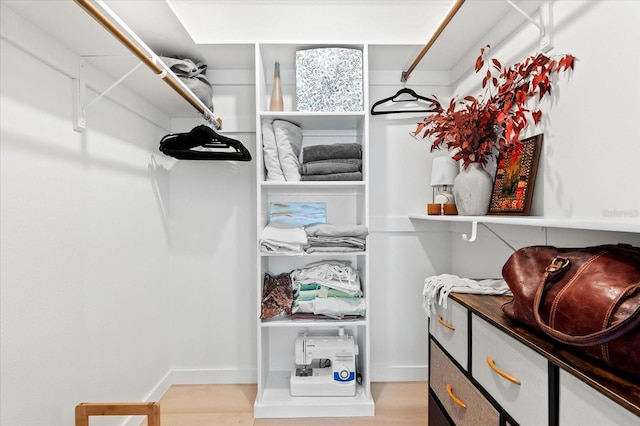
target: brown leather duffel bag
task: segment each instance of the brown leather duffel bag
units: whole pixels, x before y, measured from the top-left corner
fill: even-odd
[[[501,307],[504,313],[509,317],[542,331],[558,341],[578,348],[583,352],[604,362],[611,368],[640,376],[640,248],[621,244],[579,248],[557,248],[549,246],[534,246],[521,248],[510,257],[503,267],[503,276],[515,298]]]

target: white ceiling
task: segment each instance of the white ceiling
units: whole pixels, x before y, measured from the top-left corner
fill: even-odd
[[[179,55],[193,58],[208,64],[209,68],[225,70],[254,69],[253,43],[260,40],[243,39],[243,9],[236,6],[260,2],[247,0],[173,0],[169,2],[162,0],[131,0],[127,1],[107,0],[106,4],[158,55]],[[93,58],[103,71],[114,78],[119,78],[138,61],[116,40],[72,0],[0,0],[5,5],[77,54]],[[502,29],[506,35],[525,20],[503,0],[467,0],[460,10],[415,70],[451,70],[462,60],[468,60],[469,55],[476,55],[480,46],[492,42],[486,38],[496,26],[505,26],[505,20],[512,26]],[[406,0],[317,0],[329,6],[374,4],[378,6],[391,4],[407,13],[405,20],[397,16],[387,25],[399,33],[407,33],[415,41],[415,45],[400,49],[388,46],[378,38],[381,31],[380,24],[374,22],[370,28],[364,26],[360,34],[363,39],[350,42],[373,43],[382,55],[375,55],[381,59],[370,63],[370,69],[385,70],[402,70],[407,68],[439,24],[450,4],[449,0],[426,1]],[[196,44],[190,34],[202,34],[203,25],[220,26],[222,22],[236,22],[238,31],[226,37],[224,46],[217,43]],[[156,95],[143,93],[139,78],[129,78],[123,83],[157,105],[159,100],[150,98]],[[516,1],[521,8],[531,14],[538,8],[540,1]],[[312,3],[307,0],[269,0],[276,6]],[[227,12],[223,19],[202,12],[216,9]],[[181,109],[166,111],[171,117],[186,116]],[[193,110],[188,106],[183,110],[192,116]],[[415,11],[420,11],[421,16],[415,16]],[[503,19],[508,13],[510,20]],[[237,13],[233,17],[234,6]],[[415,34],[425,34],[421,38]],[[141,78],[148,78],[146,73]],[[266,22],[270,17],[264,16]]]

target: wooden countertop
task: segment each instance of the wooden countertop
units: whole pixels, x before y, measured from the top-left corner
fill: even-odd
[[[542,333],[531,329],[507,317],[502,311],[501,306],[511,300],[511,296],[492,296],[473,294],[451,293],[450,297],[477,315],[507,334],[513,337],[548,359],[552,363],[565,370],[601,393],[640,416],[640,378],[622,377],[601,366],[585,355],[579,353],[574,349],[554,341]]]

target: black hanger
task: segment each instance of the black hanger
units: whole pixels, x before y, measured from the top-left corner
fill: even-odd
[[[204,125],[200,125],[193,128],[190,132],[174,134],[169,134],[163,137],[160,142],[160,151],[167,155],[180,159],[193,160],[218,160],[251,161],[251,155],[244,145],[239,141],[216,133],[211,127]]]
[[[437,107],[441,107],[437,100],[418,95],[412,89],[406,88],[401,88],[395,95],[381,100],[374,103],[371,109],[371,115],[393,114],[404,113],[433,112],[435,112]],[[395,102],[414,102],[420,100],[431,103],[429,109],[395,110],[381,111],[375,111],[376,107],[390,101]],[[412,95],[412,99],[397,99],[404,94]]]

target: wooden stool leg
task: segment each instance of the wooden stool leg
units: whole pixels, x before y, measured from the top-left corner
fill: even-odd
[[[89,426],[89,416],[129,415],[143,415],[147,416],[147,422],[148,426],[160,426],[160,405],[154,402],[150,403],[140,403],[135,402],[131,403],[82,403],[76,406],[75,410],[76,420],[75,426]]]

